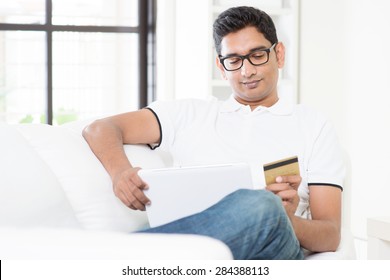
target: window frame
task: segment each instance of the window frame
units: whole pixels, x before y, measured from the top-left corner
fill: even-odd
[[[53,32],[77,32],[100,33],[130,33],[139,35],[139,61],[138,65],[139,77],[139,88],[138,92],[139,108],[143,108],[155,99],[156,94],[155,63],[156,50],[155,46],[156,28],[156,0],[138,0],[138,26],[113,26],[71,25],[56,25],[52,24],[52,0],[45,0],[45,24],[39,24],[0,23],[0,31],[40,31],[46,33],[46,63],[47,69],[46,78],[47,82],[46,97],[46,122],[51,125],[53,121]]]

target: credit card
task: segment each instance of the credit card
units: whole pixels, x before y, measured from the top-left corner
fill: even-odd
[[[292,157],[268,163],[263,165],[266,183],[268,185],[274,183],[276,183],[276,177],[280,176],[293,175],[298,175],[300,174],[299,167],[298,158],[299,157],[296,156]]]

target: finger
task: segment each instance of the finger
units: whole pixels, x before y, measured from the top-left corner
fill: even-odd
[[[130,179],[133,183],[134,184],[140,189],[146,190],[149,187],[147,183],[143,181],[139,175],[138,176],[138,171],[142,168],[137,167],[136,170],[136,172],[131,175]]]
[[[297,195],[297,194],[296,190],[291,189],[289,190],[282,191],[277,194],[283,201],[290,201],[294,200]]]
[[[302,179],[300,175],[284,175],[282,176],[277,176],[276,178],[276,182],[279,183],[289,183],[292,187],[297,188],[300,184]]]
[[[130,193],[131,194],[126,194],[127,196],[127,198],[130,202],[129,208],[131,206],[137,209],[138,210],[143,210],[141,211],[145,210],[145,204],[144,204],[140,201],[132,194]]]
[[[149,199],[141,189],[137,188],[136,187],[133,191],[132,189],[132,195],[139,201],[144,205],[150,204],[150,200]]]
[[[130,204],[131,205],[132,205],[138,209],[143,210],[145,210],[145,205],[150,204],[150,201],[146,196],[142,190],[141,190],[136,186],[132,184],[128,184],[130,185],[126,188],[122,189],[123,192]]]
[[[118,184],[114,189],[114,191],[117,197],[128,207],[135,210],[139,209],[140,210],[144,209],[144,204],[138,201],[137,200],[132,193],[132,190],[136,190],[140,191],[138,188],[133,185],[123,182],[122,184]]]
[[[127,190],[125,191],[123,191],[123,195],[126,196],[126,199],[128,202],[127,206],[133,209],[134,208],[137,210],[145,210],[145,204],[138,199],[133,193]]]
[[[131,204],[129,200],[127,198],[125,194],[121,191],[117,192],[115,192],[115,195],[119,198],[122,203],[128,207],[132,208],[133,209]]]
[[[131,206],[135,207],[136,209],[143,210],[145,209],[145,204],[149,204],[150,200],[146,197],[142,190],[141,190],[135,185],[130,181],[123,181],[115,187],[115,192],[116,194],[126,206],[130,207]]]
[[[274,184],[271,184],[267,186],[266,185],[266,189],[273,192],[273,193],[277,193],[285,190],[291,189],[290,185],[287,183],[278,183]]]

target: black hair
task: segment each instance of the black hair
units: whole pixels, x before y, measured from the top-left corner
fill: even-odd
[[[263,34],[265,38],[273,44],[278,42],[278,40],[275,26],[273,21],[269,15],[263,11],[256,8],[245,6],[240,6],[231,8],[221,13],[214,22],[213,27],[213,37],[216,50],[219,55],[221,54],[221,42],[224,37],[230,33],[238,31],[246,27],[252,26],[256,28],[259,32]]]

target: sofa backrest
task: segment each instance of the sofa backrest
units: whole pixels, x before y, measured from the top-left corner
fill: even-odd
[[[15,126],[0,124],[0,226],[17,227],[36,227],[43,226],[76,228],[80,227],[73,210],[60,183],[55,175],[34,149],[30,146],[28,142],[18,131]]]
[[[57,126],[52,126],[40,124],[16,125],[12,128],[16,130],[24,137],[25,141],[34,151],[56,177],[70,204],[78,221],[83,228],[91,230],[101,230],[129,232],[141,229],[148,226],[148,222],[145,212],[131,210],[122,204],[113,192],[111,179],[102,165],[92,152],[81,134],[82,128],[86,125],[85,121],[79,121],[67,125]],[[126,145],[125,150],[132,163],[136,166],[141,166],[145,168],[158,168],[166,165],[157,153],[153,153],[147,146],[131,145]]]

